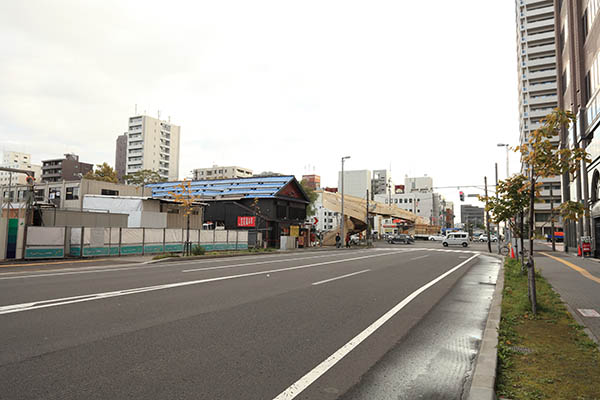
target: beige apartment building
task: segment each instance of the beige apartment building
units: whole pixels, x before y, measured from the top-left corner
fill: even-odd
[[[12,151],[4,151],[1,167],[18,169],[32,171],[34,172],[36,181],[40,180],[42,169],[40,165],[35,165],[31,163],[31,155],[27,153]],[[0,171],[0,186],[17,185],[22,185],[26,183],[26,175],[22,174],[12,173],[5,171]]]
[[[209,168],[199,168],[192,171],[193,176],[193,180],[206,180],[227,179],[244,178],[253,176],[253,171],[249,169],[237,166],[222,166],[214,165]]]
[[[165,121],[144,115],[140,115],[129,118],[127,135],[126,150],[121,152],[117,149],[117,164],[122,163],[122,157],[125,156],[125,174],[131,174],[144,169],[156,171],[161,177],[171,181],[178,180],[179,176],[180,132],[180,126],[172,124],[169,120]],[[124,139],[117,139],[117,148],[119,145],[119,141]]]

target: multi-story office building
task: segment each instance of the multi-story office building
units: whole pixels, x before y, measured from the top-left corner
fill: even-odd
[[[65,154],[64,158],[45,160],[42,161],[42,172],[41,174],[42,182],[54,182],[79,180],[87,173],[93,170],[93,164],[80,162],[79,160],[79,156],[74,154]]]
[[[310,188],[314,190],[316,190],[320,189],[320,175],[311,174],[309,175],[303,175],[302,178],[302,182],[306,182],[304,183]]]
[[[30,171],[34,172],[36,181],[41,181],[41,166],[32,164],[31,161],[31,156],[29,153],[25,153],[12,151],[3,151],[3,157],[1,166],[5,168],[10,168]],[[0,186],[12,184],[13,185],[26,184],[26,175],[22,174],[13,173],[5,171],[0,171]]]
[[[439,194],[431,191],[427,192],[420,192],[416,191],[411,193],[379,194],[374,196],[374,201],[386,204],[390,204],[390,199],[392,205],[410,212],[427,220],[428,224],[439,226],[444,226],[445,210],[442,204],[446,201]]]
[[[199,168],[192,171],[193,176],[193,180],[207,180],[228,179],[245,178],[253,176],[253,171],[249,169],[237,166],[222,166],[214,165],[209,168]]]
[[[345,195],[349,195],[365,199],[366,197],[367,190],[371,190],[371,170],[353,170],[351,171],[344,171],[344,184],[343,189]],[[341,170],[338,174],[338,189],[341,193],[342,188],[341,184],[342,178]]]
[[[119,182],[123,182],[123,176],[126,175],[127,159],[127,146],[128,136],[126,131],[123,135],[118,136],[116,141],[115,162],[115,171],[117,174]]]
[[[374,170],[372,176],[371,187],[371,191],[372,195],[384,194],[388,194],[391,190],[391,173],[387,170]]]
[[[461,223],[466,224],[470,224],[476,226],[481,226],[485,224],[484,209],[483,207],[479,207],[470,205],[461,205]]]
[[[581,202],[590,210],[589,216],[576,224],[568,224],[566,231],[567,245],[573,247],[577,244],[578,238],[584,235],[594,237],[593,246],[596,256],[600,256],[600,137],[595,132],[600,124],[600,0],[556,0],[554,6],[558,19],[555,32],[559,39],[556,45],[558,55],[559,81],[559,107],[573,112],[577,118],[577,123],[572,125],[567,132],[563,132],[564,136],[563,146],[585,148],[591,158],[591,163],[585,165],[575,174],[563,177],[563,183],[568,184],[568,190],[563,190],[563,199]]]
[[[180,131],[180,127],[169,122],[143,115],[139,115],[129,118],[127,136],[127,147],[126,174],[131,174],[145,169],[155,171],[163,178],[173,181],[178,179],[179,173]]]
[[[417,192],[429,192],[433,190],[433,179],[430,177],[425,176],[421,177],[405,177],[405,182],[404,189],[406,193]]]
[[[516,0],[517,14],[517,29],[518,87],[520,126],[520,144],[526,143],[530,134],[541,126],[541,120],[558,106],[558,96],[557,61],[555,43],[555,12],[553,0]],[[557,176],[543,179],[540,201],[535,204],[534,209],[535,228],[538,233],[550,233],[551,227],[551,203],[559,204],[561,200],[561,178]],[[555,224],[556,228],[562,228],[561,222],[557,220]],[[552,140],[558,147],[559,135]],[[525,166],[521,167],[525,173]]]

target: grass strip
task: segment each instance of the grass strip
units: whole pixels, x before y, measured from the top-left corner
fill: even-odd
[[[527,292],[527,276],[521,273],[520,264],[516,259],[506,259],[505,266],[505,283],[503,292],[502,309],[499,331],[498,356],[498,367],[496,383],[496,394],[504,398],[524,400],[531,399],[600,399],[600,352],[597,346],[585,333],[582,326],[576,323],[551,285],[537,272],[536,279],[538,306],[538,316],[531,315]]]

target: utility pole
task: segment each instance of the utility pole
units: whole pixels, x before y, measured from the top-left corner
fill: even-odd
[[[552,252],[556,251],[555,232],[554,210],[553,197],[553,184],[551,181],[550,186],[550,198],[551,218],[551,228],[552,248]]]
[[[343,241],[345,240],[344,227],[344,219],[345,221],[344,212],[344,164],[345,160],[350,158],[350,156],[346,156],[341,158],[341,215],[340,232],[341,240]]]
[[[369,191],[367,188],[366,193],[366,227],[367,225],[366,232],[366,241],[368,247],[370,244],[370,229],[369,210]]]
[[[498,253],[499,255],[501,251],[500,234],[500,221],[497,221],[496,225],[497,227],[497,247]],[[496,199],[498,199],[498,163],[495,163],[495,185],[496,189],[495,193],[496,195]]]
[[[486,209],[485,216],[486,220],[487,242],[488,252],[492,253],[491,248],[490,225],[489,220],[489,212],[487,209],[487,203],[488,205],[487,199],[488,195],[487,182],[487,176],[485,176],[484,179],[485,190],[486,204]]]

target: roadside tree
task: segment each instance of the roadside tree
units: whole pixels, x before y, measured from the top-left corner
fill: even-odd
[[[114,183],[118,183],[118,179],[117,174],[109,164],[105,163],[96,165],[96,169],[91,171],[84,175],[84,178],[87,179],[108,182]]]

